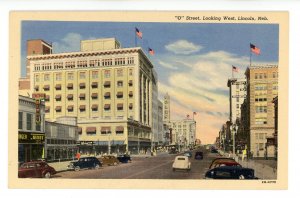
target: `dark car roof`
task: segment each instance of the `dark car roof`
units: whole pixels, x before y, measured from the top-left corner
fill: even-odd
[[[214,171],[219,170],[237,170],[248,171],[252,171],[255,169],[241,167],[239,166],[220,166],[222,167],[218,167],[211,170],[216,170]]]

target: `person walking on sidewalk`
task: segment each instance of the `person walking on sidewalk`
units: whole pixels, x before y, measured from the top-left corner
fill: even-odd
[[[245,148],[242,153],[242,162],[243,162],[245,157],[247,153],[247,150]]]
[[[76,156],[77,160],[79,160],[81,155],[79,152],[75,154],[77,155]]]

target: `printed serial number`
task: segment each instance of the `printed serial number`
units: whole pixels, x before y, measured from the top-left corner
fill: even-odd
[[[263,184],[271,184],[271,183],[275,184],[277,182],[275,181],[262,181]]]

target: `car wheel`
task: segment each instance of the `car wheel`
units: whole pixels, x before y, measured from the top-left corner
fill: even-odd
[[[77,165],[74,169],[75,171],[79,171],[80,169],[79,165],[78,167]]]
[[[93,167],[96,169],[99,169],[100,168],[99,164],[97,164]]]
[[[44,178],[51,178],[51,173],[50,172],[46,172],[44,176]]]
[[[241,176],[240,174],[239,179],[245,179],[245,178],[242,174]]]

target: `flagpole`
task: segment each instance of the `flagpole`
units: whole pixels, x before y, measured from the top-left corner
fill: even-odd
[[[251,67],[252,61],[252,57],[251,46],[251,42],[250,44],[250,63],[249,67]]]
[[[137,39],[136,36],[137,38],[136,33],[136,29],[134,29],[134,33],[135,41],[135,47],[137,47]]]

